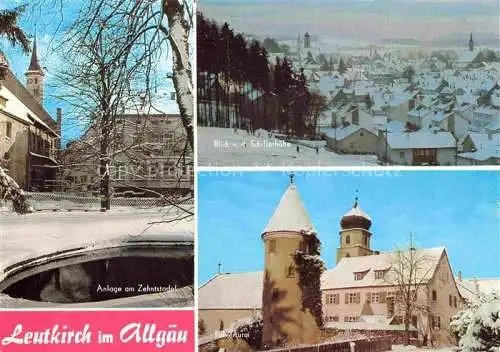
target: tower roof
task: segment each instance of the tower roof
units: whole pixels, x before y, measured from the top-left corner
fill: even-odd
[[[359,228],[367,229],[368,231],[371,225],[371,219],[359,206],[358,201],[358,197],[356,197],[355,202],[352,209],[347,212],[341,219],[341,225],[342,229]]]
[[[35,37],[33,45],[33,47],[30,64],[28,70],[29,71],[37,71],[41,70],[41,67],[40,67],[37,55],[37,48],[36,37]]]
[[[281,199],[266,227],[263,233],[277,232],[281,231],[296,232],[301,232],[309,234],[314,234],[316,231],[302,201],[292,176],[290,184]]]

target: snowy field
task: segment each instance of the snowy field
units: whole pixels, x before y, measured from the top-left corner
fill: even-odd
[[[315,148],[311,148],[301,144],[297,153],[297,144],[287,143],[282,140],[273,137],[269,137],[265,131],[259,129],[255,135],[250,135],[244,130],[237,130],[225,128],[203,127],[198,127],[197,131],[198,137],[198,166],[228,166],[373,166],[377,165],[377,158],[372,155],[339,155],[325,149],[324,142],[312,142],[314,146],[319,145],[317,153]]]

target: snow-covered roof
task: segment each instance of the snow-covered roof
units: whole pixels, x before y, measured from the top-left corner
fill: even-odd
[[[33,125],[34,123],[38,123],[58,137],[57,133],[55,130],[55,123],[45,110],[31,95],[10,71],[4,81],[0,81],[0,96],[4,97],[8,101],[5,107],[0,109],[8,114],[12,115],[29,125]],[[49,122],[51,126],[48,125]]]
[[[235,273],[228,273],[218,274],[200,287],[198,295],[199,309],[262,309],[263,271]],[[389,270],[392,252],[383,254],[359,257],[343,258],[335,268],[324,271],[321,281],[321,290],[337,289],[351,287],[378,286],[394,286],[383,279],[374,280],[373,270]],[[424,263],[422,270],[430,280],[441,256],[445,249],[442,247],[422,250],[422,257],[428,259]],[[362,272],[368,270],[363,280],[355,281],[353,272]]]
[[[347,217],[352,216],[362,217],[367,219],[371,221],[371,219],[360,207],[356,201],[356,205],[345,214],[344,215],[343,217]]]
[[[462,279],[456,278],[455,280],[460,293],[463,297],[470,300],[480,294],[486,295],[495,291],[500,292],[500,278],[482,278]]]
[[[468,152],[459,154],[459,157],[476,160],[483,161],[487,160],[491,158],[500,158],[500,133],[484,133],[470,132],[468,136],[471,140],[476,150],[472,152]]]
[[[372,134],[376,136],[377,135],[376,133],[372,131],[357,125],[349,125],[349,126],[342,128],[323,128],[322,127],[321,132],[325,134],[328,138],[335,139],[338,141],[344,140],[344,139],[361,130]]]
[[[396,132],[388,133],[387,138],[388,145],[393,149],[403,149],[426,148],[454,148],[456,143],[454,137],[450,132],[428,132],[418,131],[420,132],[406,133]]]
[[[218,274],[200,287],[198,295],[199,309],[260,309],[262,304],[263,271],[257,272],[235,273],[226,273]]]
[[[388,252],[375,255],[356,257],[348,257],[342,258],[335,268],[325,272],[322,277],[322,290],[339,289],[353,287],[382,286],[392,286],[393,284],[390,268],[392,263],[394,263],[397,252]],[[419,281],[430,280],[432,277],[440,259],[445,250],[443,246],[429,249],[417,249],[418,253],[416,254],[421,260],[422,264],[420,270],[418,270]],[[388,270],[384,278],[376,279],[374,272],[381,270]],[[356,280],[354,273],[359,273],[361,272],[367,272],[361,280]]]
[[[392,132],[397,132],[401,133],[405,132],[406,128],[406,124],[398,120],[393,120],[381,125],[376,126],[381,131],[386,131],[386,130],[391,133]]]
[[[458,63],[471,63],[477,56],[480,52],[481,51],[475,50],[473,51],[462,51],[459,55],[458,59],[457,60]]]
[[[300,197],[299,193],[295,184],[291,183],[285,192],[267,225],[264,230],[263,233],[286,231],[293,232],[302,232],[310,234],[317,233]]]
[[[0,261],[0,282],[21,262],[29,262],[38,258],[47,258],[60,252],[85,254],[91,251],[136,244],[139,242],[166,243],[194,242],[194,228],[193,221],[188,220],[174,221],[178,214],[159,213],[155,211],[144,212],[142,217],[134,216],[128,216],[118,213],[85,213],[84,217],[80,214],[74,212],[62,213],[48,217],[46,213],[35,213],[16,218],[14,222],[9,220],[10,214],[2,214],[0,230],[0,248],[1,252]],[[156,223],[160,221],[166,221],[172,218],[172,222]]]

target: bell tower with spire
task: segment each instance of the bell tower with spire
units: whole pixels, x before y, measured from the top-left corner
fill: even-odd
[[[372,233],[369,230],[371,226],[371,218],[360,208],[358,196],[356,195],[354,204],[352,209],[347,212],[341,219],[340,246],[337,250],[337,256],[336,260],[337,264],[343,257],[353,257],[371,255],[374,253],[371,249],[371,237]]]
[[[469,50],[470,52],[474,51],[474,44],[473,39],[472,32],[470,33],[469,44]]]
[[[44,73],[39,63],[37,52],[37,42],[35,38],[29,67],[25,75],[27,79],[26,86],[27,89],[30,93],[40,105],[43,105],[44,91]]]
[[[299,274],[295,266],[294,255],[298,249],[308,254],[308,236],[316,236],[316,231],[302,202],[294,180],[294,176],[290,174],[290,183],[262,234],[265,247],[265,263],[262,305],[263,329],[262,342],[266,347],[289,346],[317,343],[319,335],[319,329],[315,319],[309,309],[303,307],[302,298],[302,291],[299,285]]]

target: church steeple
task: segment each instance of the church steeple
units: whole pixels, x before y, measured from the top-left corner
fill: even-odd
[[[341,219],[340,246],[337,250],[337,264],[343,257],[350,257],[370,255],[374,252],[370,249],[371,233],[369,230],[372,223],[370,217],[359,207],[359,199],[356,190],[356,197],[352,209],[347,212]]]
[[[469,46],[469,50],[470,52],[474,51],[474,44],[473,39],[472,32],[470,33]]]
[[[44,73],[39,63],[37,49],[37,42],[35,37],[30,63],[27,71],[25,75],[27,79],[26,88],[39,104],[43,105],[44,89]]]

